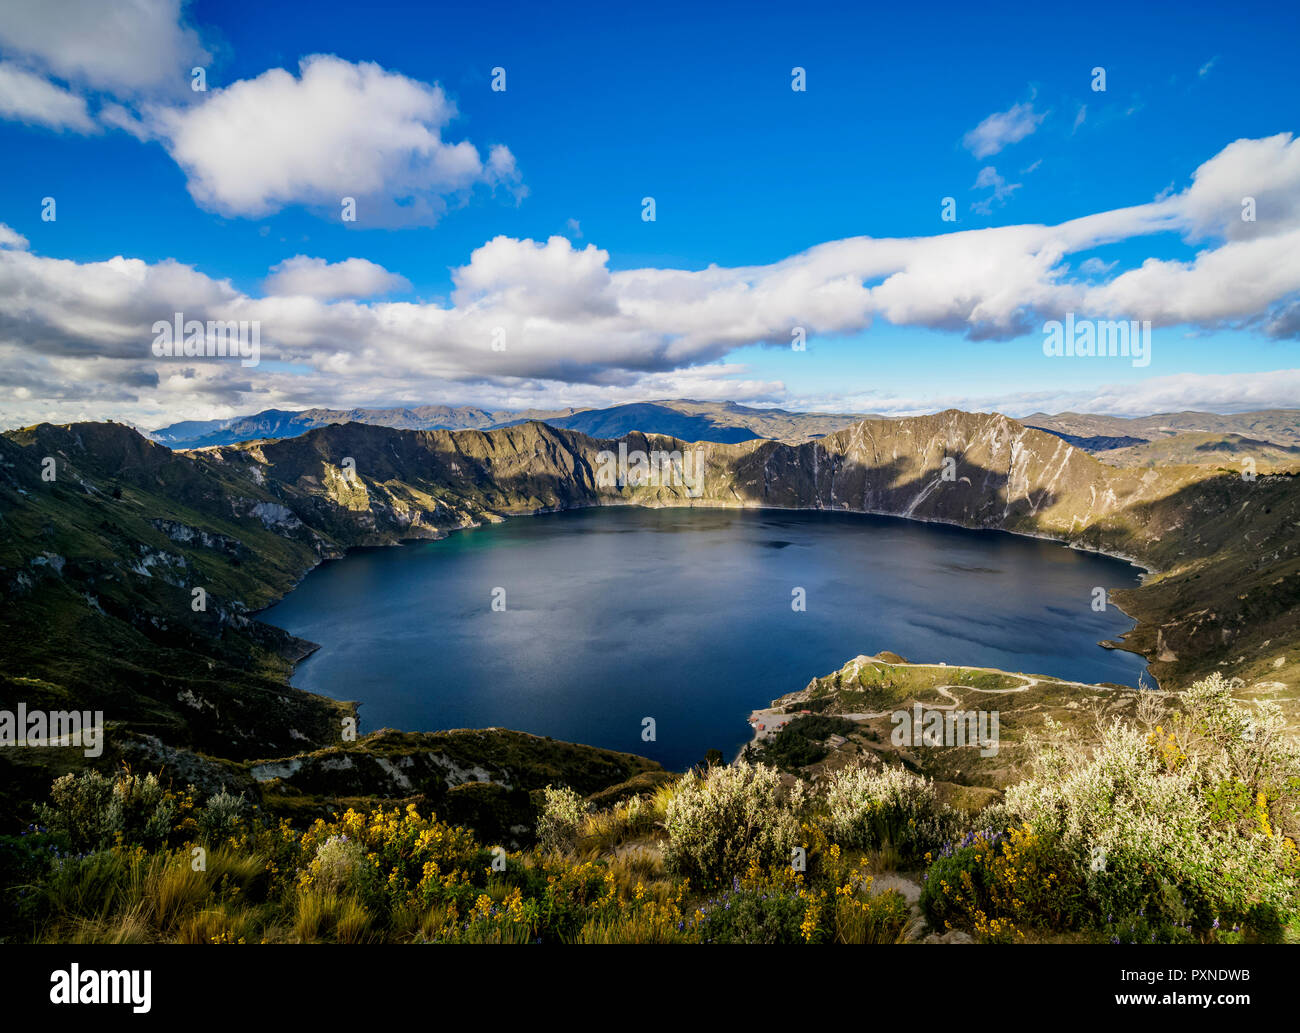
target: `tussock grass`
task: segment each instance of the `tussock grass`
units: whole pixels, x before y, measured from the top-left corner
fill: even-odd
[[[609,919],[595,919],[585,924],[572,942],[582,944],[661,944],[689,942],[689,937],[674,927],[640,913],[635,913],[628,916]]]

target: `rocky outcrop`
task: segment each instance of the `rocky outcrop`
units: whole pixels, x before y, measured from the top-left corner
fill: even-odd
[[[314,807],[325,813],[351,797],[392,802],[420,802],[448,820],[473,826],[483,838],[495,839],[514,849],[531,842],[540,790],[549,784],[565,785],[586,796],[635,780],[646,789],[672,777],[656,763],[631,754],[562,742],[521,732],[492,728],[431,733],[405,733],[385,730],[319,751],[247,765],[250,776],[262,784],[263,796],[271,808],[301,813]]]

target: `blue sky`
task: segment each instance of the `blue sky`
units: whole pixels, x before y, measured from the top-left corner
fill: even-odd
[[[607,272],[768,266],[845,237],[919,239],[986,227],[1048,226],[1182,195],[1197,169],[1234,143],[1295,132],[1300,94],[1294,67],[1300,17],[1294,5],[1097,4],[1056,12],[1034,5],[763,5],[519,5],[315,4],[303,8],[236,1],[147,4],[176,59],[147,83],[78,56],[89,18],[77,2],[43,4],[43,23],[18,0],[0,18],[0,66],[19,70],[24,96],[7,98],[0,76],[0,221],[27,242],[6,254],[96,266],[119,256],[142,261],[156,282],[127,322],[170,308],[166,278],[153,273],[169,260],[233,291],[236,305],[274,293],[265,282],[273,266],[299,255],[333,264],[360,257],[405,280],[350,304],[455,307],[453,273],[494,237],[542,244],[555,234],[604,252]],[[53,300],[71,288],[49,267],[0,300],[22,314],[0,328],[13,374],[0,388],[5,422],[90,415],[161,421],[281,407],[428,402],[561,406],[680,394],[801,407],[903,412],[959,404],[1018,413],[1083,404],[1120,413],[1196,406],[1225,409],[1287,404],[1295,373],[1294,294],[1288,275],[1250,312],[1227,308],[1180,323],[1176,305],[1157,312],[1150,366],[1112,359],[1067,362],[1042,355],[1039,307],[1029,306],[1025,334],[936,317],[910,296],[902,307],[922,314],[895,322],[875,302],[868,322],[837,313],[810,327],[808,351],[758,343],[712,326],[683,332],[668,296],[604,359],[592,319],[550,328],[526,359],[518,350],[472,362],[464,342],[453,348],[402,325],[405,352],[347,343],[350,314],[323,307],[276,335],[286,315],[262,319],[266,361],[255,371],[213,361],[188,378],[129,348],[130,333],[112,324],[113,347],[98,347],[95,328],[121,315],[96,309],[78,321],[26,311],[34,282]],[[286,119],[270,139],[291,140],[297,123],[270,91],[229,112],[230,135],[215,121],[184,129],[168,111],[191,112],[278,68],[301,80],[300,59],[331,54],[343,70],[373,62],[387,76],[440,90],[457,115],[432,129],[448,145],[467,140],[486,166],[491,147],[508,149],[509,170],[445,191],[425,175],[412,188],[398,151],[376,168],[404,182],[375,188],[434,200],[434,215],[366,217],[344,224],[326,185],[288,186],[268,202],[232,199],[238,166],[261,168],[249,191],[271,192],[282,150],[241,146],[240,121],[251,110]],[[1185,262],[1222,242],[1201,215],[1068,254],[1071,278],[1089,257],[1107,264],[1089,282],[1100,285],[1148,261]],[[1294,152],[1285,145],[1224,165],[1246,194],[1257,169],[1285,211],[1296,195],[1287,173]],[[969,134],[999,112],[1021,127],[981,148]],[[512,289],[493,276],[489,292],[458,303],[511,308]],[[86,105],[84,120],[37,92],[36,78]],[[190,287],[175,296],[194,308],[220,302]],[[322,156],[356,179],[347,146]],[[205,68],[207,93],[188,89],[189,66]],[[407,369],[401,356],[425,346],[457,357],[417,356]],[[791,90],[792,67],[806,68],[807,91]],[[42,221],[42,198],[57,198],[57,220]],[[942,198],[955,199],[957,222],[940,220]],[[656,221],[642,220],[642,197],[655,197]],[[506,91],[490,89],[495,66],[506,69]],[[565,271],[557,295],[584,289]],[[1106,69],[1105,92],[1090,88],[1096,66]],[[567,361],[566,332],[582,338]],[[107,303],[78,296],[67,307]],[[1096,313],[1142,319],[1145,311]]]

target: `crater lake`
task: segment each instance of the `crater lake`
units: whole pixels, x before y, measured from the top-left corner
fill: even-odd
[[[912,661],[986,666],[1082,681],[1137,685],[1147,666],[1142,656],[1097,645],[1131,630],[1134,622],[1113,605],[1094,611],[1094,590],[1136,587],[1141,571],[1130,563],[1038,539],[876,516],[798,511],[605,507],[526,517],[454,532],[443,540],[356,551],[318,567],[260,619],[320,645],[294,672],[294,686],[334,698],[359,701],[362,731],[388,727],[411,731],[498,726],[648,756],[677,771],[701,761],[711,747],[730,757],[750,738],[750,711],[837,669],[856,655],[890,650]],[[646,717],[655,719],[655,742],[641,738]],[[792,607],[796,589],[803,589],[807,610]]]

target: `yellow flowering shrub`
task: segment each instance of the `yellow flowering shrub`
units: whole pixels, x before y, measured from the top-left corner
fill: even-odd
[[[1086,907],[1085,886],[1077,869],[1053,843],[1024,825],[1004,835],[985,833],[969,836],[954,850],[938,857],[927,855],[928,867],[921,902],[932,925],[941,929],[966,928],[987,942],[1011,942],[1023,939],[1026,928],[1068,929],[1076,927]]]

